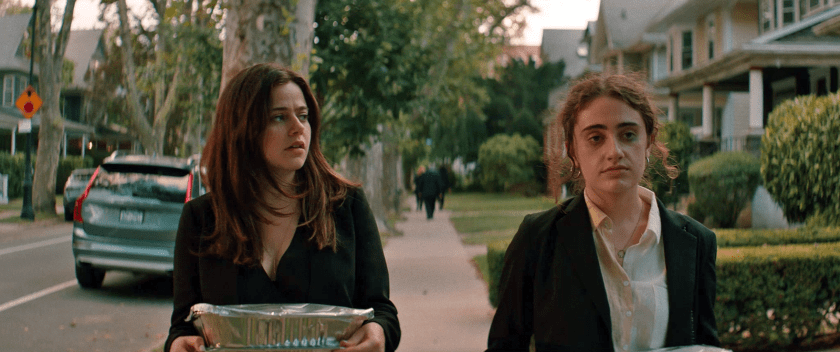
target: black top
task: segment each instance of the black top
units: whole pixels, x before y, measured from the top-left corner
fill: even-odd
[[[288,248],[279,260],[276,270],[276,280],[272,281],[261,266],[250,267],[240,266],[237,281],[239,295],[239,304],[288,303],[308,303],[312,252],[317,251],[317,247],[305,241],[311,232],[302,228],[298,228]]]
[[[583,196],[578,196],[568,202],[544,212],[526,216],[506,251],[499,287],[499,303],[489,333],[487,351],[528,351],[532,335],[535,341],[536,351],[613,351],[609,305],[598,261],[590,217]],[[661,237],[663,242],[667,272],[669,311],[665,347],[692,345],[698,344],[720,346],[714,314],[714,305],[716,294],[716,237],[714,233],[689,217],[669,210],[657,198],[662,228]]]
[[[173,310],[170,329],[164,350],[169,351],[173,340],[180,336],[199,335],[192,323],[185,321],[193,304],[200,303],[227,305],[249,303],[287,303],[303,300],[307,303],[333,305],[361,309],[374,308],[374,317],[368,321],[382,325],[385,335],[385,351],[395,351],[398,345],[401,333],[396,309],[389,297],[389,276],[376,223],[361,189],[351,190],[340,206],[332,212],[335,222],[338,247],[336,252],[329,248],[319,250],[307,240],[306,230],[298,230],[279,263],[276,284],[269,279],[261,267],[247,268],[217,257],[199,257],[194,255],[203,245],[203,239],[211,233],[215,222],[209,193],[189,202],[184,206],[176,238],[173,280]],[[263,290],[267,285],[275,288]]]

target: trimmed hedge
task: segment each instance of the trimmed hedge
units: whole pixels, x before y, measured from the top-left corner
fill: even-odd
[[[717,244],[719,248],[730,247],[755,246],[762,246],[823,243],[840,242],[840,227],[814,228],[805,226],[795,229],[713,229],[717,236]]]
[[[9,199],[19,198],[23,196],[23,182],[25,170],[25,154],[21,153],[14,155],[7,153],[0,153],[0,173],[9,175]],[[81,168],[91,168],[94,164],[94,160],[89,155],[84,158],[80,156],[68,156],[59,161],[56,178],[56,194],[61,194],[65,183],[70,174],[74,169]],[[38,172],[34,169],[35,163],[35,155],[31,156],[33,172]]]
[[[498,307],[499,299],[499,287],[501,272],[503,268],[505,252],[510,243],[510,240],[502,240],[500,241],[493,242],[487,245],[487,259],[488,273],[489,277],[487,278],[488,284],[488,291],[490,303],[494,307]]]
[[[789,350],[802,348],[814,343],[819,337],[837,328],[835,323],[840,314],[838,307],[840,300],[840,243],[823,244],[732,248],[719,250],[717,265],[717,299],[715,311],[719,335],[723,346],[735,350]]]
[[[23,193],[23,181],[25,170],[25,156],[22,152],[13,156],[6,152],[7,153],[0,153],[0,173],[7,175],[9,175],[8,184],[8,196],[10,200],[16,198],[22,197]],[[31,161],[34,167],[34,159]]]
[[[719,335],[724,347],[737,351],[774,350],[796,349],[808,346],[830,329],[838,328],[833,322],[840,317],[840,241],[840,228],[816,229],[805,227],[800,229],[779,230],[716,229],[719,247],[717,259],[717,298],[715,313]],[[498,306],[499,281],[509,240],[488,243],[487,252],[489,299],[494,308]],[[807,244],[783,245],[802,242]]]
[[[823,220],[835,226],[840,226],[840,162],[840,95],[835,93],[827,96],[802,96],[783,102],[770,113],[762,140],[761,171],[767,191],[781,206],[786,217],[791,221],[800,222],[816,214],[822,213]]]
[[[706,218],[710,217],[715,227],[728,228],[734,227],[740,212],[752,198],[757,187],[761,184],[760,163],[757,158],[745,152],[733,151],[735,152],[720,152],[692,163],[688,171],[688,178],[691,191],[697,201],[689,206],[689,215],[699,221],[706,223]]]

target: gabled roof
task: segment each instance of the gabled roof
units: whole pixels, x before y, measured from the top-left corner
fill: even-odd
[[[600,21],[604,21],[604,26],[607,32],[606,35],[607,40],[606,47],[609,49],[623,49],[631,46],[641,41],[647,27],[650,22],[662,9],[668,2],[668,0],[601,0],[599,18]]]
[[[830,36],[819,37],[811,30],[814,26],[818,25],[840,15],[840,6],[835,6],[816,15],[806,18],[801,21],[770,32],[757,37],[750,41],[751,44],[768,44],[774,42],[784,42],[801,41],[804,37],[810,42],[820,42],[820,38],[827,39],[828,41],[836,43],[838,41]]]
[[[75,65],[74,69],[73,82],[65,88],[79,88],[84,89],[88,88],[88,83],[84,78],[89,69],[91,60],[95,59],[99,60],[103,59],[103,54],[101,46],[102,30],[96,29],[91,30],[81,30],[71,31],[68,40],[67,48],[65,54],[65,58],[73,61]]]
[[[585,31],[578,29],[543,29],[541,49],[544,58],[549,62],[557,62],[562,59],[565,63],[565,68],[564,75],[571,77],[576,77],[584,72],[587,62],[586,55],[579,55],[578,50]]]
[[[29,59],[25,57],[16,55],[20,46],[30,22],[31,14],[20,14],[0,17],[0,47],[0,70],[15,70],[25,72],[29,72]]]

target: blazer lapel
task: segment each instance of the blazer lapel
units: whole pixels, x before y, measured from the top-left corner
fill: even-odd
[[[697,237],[684,230],[682,222],[669,214],[663,203],[659,202],[660,216],[662,223],[662,237],[666,263],[669,305],[669,324],[666,345],[672,345],[678,341],[686,341],[692,339],[693,302],[695,302],[697,261]]]
[[[565,249],[565,253],[578,277],[591,298],[606,327],[611,330],[609,306],[592,233],[592,227],[589,215],[583,196],[579,196],[572,200],[564,210],[567,214],[561,217],[556,224],[556,229],[560,246]]]

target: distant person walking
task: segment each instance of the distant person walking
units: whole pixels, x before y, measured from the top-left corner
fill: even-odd
[[[449,179],[449,175],[446,166],[441,166],[438,170],[442,180],[443,188],[439,198],[439,209],[443,210],[444,204],[444,200],[446,193],[450,190],[451,186]]]
[[[417,211],[422,211],[423,205],[423,201],[422,194],[420,186],[421,178],[425,171],[425,166],[420,166],[417,170],[414,179],[414,192],[416,197],[417,207]]]
[[[427,219],[432,219],[434,214],[435,206],[437,200],[441,195],[444,189],[444,185],[440,175],[435,169],[429,169],[419,177],[420,180],[418,188],[425,203]]]

